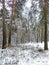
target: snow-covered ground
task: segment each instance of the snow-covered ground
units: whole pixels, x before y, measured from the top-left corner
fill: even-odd
[[[45,43],[25,43],[27,44],[24,44],[20,45],[22,44],[17,45],[17,47],[6,48],[4,51],[4,49],[0,49],[0,65],[49,65],[49,50],[47,51],[41,50],[43,51],[39,52],[38,49],[42,48],[43,50],[44,45],[43,44]]]

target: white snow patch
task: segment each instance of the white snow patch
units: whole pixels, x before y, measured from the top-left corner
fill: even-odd
[[[49,49],[48,51],[44,51],[44,50],[40,52],[37,50],[41,48],[44,49],[43,46],[44,48],[44,42],[42,43],[33,43],[29,42],[31,43],[21,44],[16,47],[12,48],[0,49],[0,65],[42,65],[40,64],[45,65],[49,65]],[[48,43],[49,43],[49,42],[48,41]],[[48,44],[48,46],[49,46],[49,45]]]

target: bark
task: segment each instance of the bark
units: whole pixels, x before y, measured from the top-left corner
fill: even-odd
[[[43,41],[43,28],[41,28],[41,44]]]
[[[38,32],[37,34],[37,44],[38,42]]]
[[[5,18],[5,0],[3,0],[3,10],[2,14],[3,26],[3,38],[2,49],[5,49],[6,47],[6,29]]]
[[[10,25],[9,34],[8,45],[9,46],[11,46],[11,38],[12,32],[11,34],[12,28],[12,22],[14,19],[14,0],[12,0],[12,13]]]
[[[44,40],[44,50],[48,50],[47,38],[47,0],[44,0],[45,4],[44,11],[45,23],[45,29]]]
[[[8,46],[11,46],[11,35],[12,23],[12,19],[10,24],[9,28],[10,26],[9,31],[9,35],[8,42]]]

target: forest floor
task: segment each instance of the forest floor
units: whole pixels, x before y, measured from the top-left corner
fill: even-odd
[[[49,49],[48,51],[44,51],[43,48],[44,47],[44,43],[28,43],[24,44],[21,44],[17,45],[17,47],[6,48],[4,51],[4,49],[0,49],[0,65],[49,65]],[[43,50],[40,50],[38,49],[42,49]]]

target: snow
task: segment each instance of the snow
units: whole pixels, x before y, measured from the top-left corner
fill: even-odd
[[[42,43],[33,43],[29,42],[31,43],[20,44],[16,46],[18,47],[13,47],[4,49],[0,49],[0,65],[49,65],[49,49],[48,51],[44,51],[43,48],[44,50],[43,46],[44,48],[44,42]],[[42,49],[43,51],[40,52],[37,50]],[[49,43],[49,42],[48,41],[48,43]],[[49,46],[49,45],[48,44],[48,46]]]

